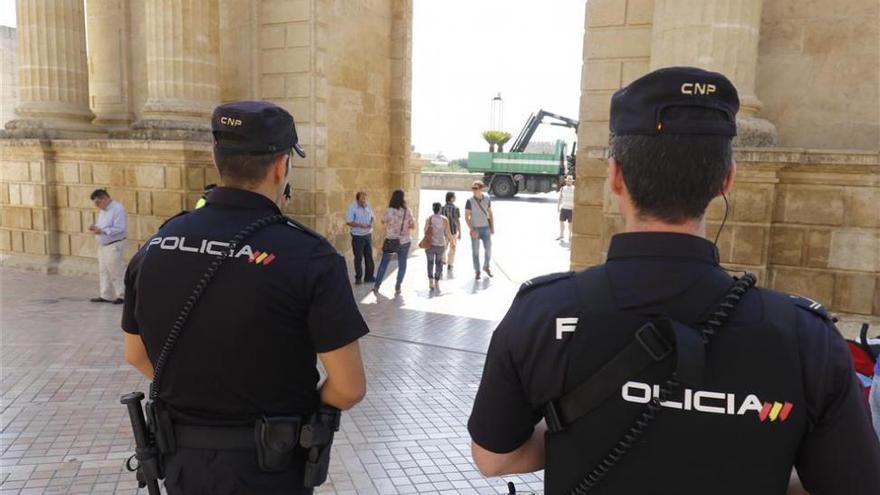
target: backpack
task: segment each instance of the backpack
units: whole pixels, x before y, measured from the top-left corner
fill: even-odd
[[[869,323],[863,323],[860,332],[858,340],[846,340],[859,381],[867,399],[870,390],[878,360],[880,356],[880,337],[872,338],[867,337],[869,327]]]

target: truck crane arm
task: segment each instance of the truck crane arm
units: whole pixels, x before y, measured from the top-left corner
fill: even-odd
[[[531,114],[525,125],[519,134],[511,149],[511,152],[524,152],[538,127],[542,124],[545,118],[555,119],[558,122],[548,122],[551,125],[573,128],[576,132],[579,124],[577,120],[569,118],[540,109],[537,114]]]

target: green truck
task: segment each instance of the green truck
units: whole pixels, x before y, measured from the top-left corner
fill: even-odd
[[[484,181],[493,196],[508,198],[520,192],[538,193],[556,190],[564,175],[575,175],[575,165],[576,143],[572,146],[571,154],[567,154],[567,145],[563,140],[557,140],[553,153],[526,153],[525,150],[536,130],[546,118],[556,119],[550,125],[569,127],[577,131],[578,121],[542,110],[536,114],[532,114],[518,136],[510,152],[470,152],[468,156],[468,169],[472,172],[483,172]]]

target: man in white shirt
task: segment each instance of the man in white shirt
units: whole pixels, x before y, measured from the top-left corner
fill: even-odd
[[[125,253],[125,242],[127,235],[127,214],[125,208],[118,202],[114,201],[105,189],[98,189],[92,192],[90,198],[100,210],[96,223],[88,228],[96,236],[99,271],[100,289],[100,297],[92,298],[90,302],[104,302],[122,305],[124,293],[124,274],[126,266]]]
[[[349,205],[346,215],[346,224],[351,228],[352,248],[354,254],[355,284],[360,284],[364,282],[375,282],[375,275],[372,247],[372,227],[374,220],[373,212],[367,201],[367,192],[358,191],[354,202]]]
[[[573,177],[569,175],[564,178],[565,185],[560,190],[557,207],[559,214],[559,220],[560,228],[558,240],[562,240],[564,236],[566,221],[569,225],[569,233],[568,240],[571,241],[571,226],[574,204],[574,181]]]

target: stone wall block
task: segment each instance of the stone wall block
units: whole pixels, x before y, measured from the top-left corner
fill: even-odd
[[[826,230],[810,230],[806,237],[805,256],[805,265],[810,267],[819,268],[827,268],[831,247],[831,232]]]
[[[198,167],[188,167],[186,170],[186,189],[190,191],[203,191],[206,184],[205,175],[205,169]]]
[[[772,218],[772,190],[764,186],[749,184],[743,184],[735,189],[732,194],[732,199],[735,206],[732,210],[732,220],[736,221],[769,223]]]
[[[596,236],[587,236],[578,234],[573,237],[572,242],[572,256],[571,261],[573,269],[581,269],[603,262],[599,253],[608,246],[603,246],[600,238]]]
[[[158,232],[161,225],[166,219],[155,216],[139,216],[136,220],[136,226],[139,240],[143,240]]]
[[[587,30],[585,47],[586,59],[599,59],[651,57],[651,26],[640,27],[614,28],[599,30]]]
[[[264,75],[261,79],[260,93],[261,97],[274,99],[283,97],[285,95],[284,84],[284,76],[279,74],[275,75]]]
[[[6,205],[10,204],[10,194],[9,196],[10,185],[5,183],[0,183],[0,205]]]
[[[733,226],[734,233],[733,256],[732,262],[747,265],[763,265],[766,261],[764,258],[764,247],[767,230],[767,228],[759,226],[737,225]]]
[[[41,208],[34,208],[31,210],[32,224],[32,229],[39,231],[43,231],[48,229],[46,214],[48,210]]]
[[[152,194],[152,208],[153,214],[162,217],[168,217],[178,214],[182,209],[182,196],[180,193],[172,192],[158,192],[154,191]]]
[[[30,180],[29,164],[27,162],[13,161],[4,161],[2,167],[0,167],[0,180],[10,182],[26,182]]]
[[[831,247],[828,266],[832,268],[872,272],[880,272],[880,232],[850,231],[832,231],[831,238]]]
[[[182,169],[178,166],[165,166],[165,189],[182,189]]]
[[[21,184],[9,184],[9,204],[17,206],[22,206]]]
[[[12,242],[11,231],[5,228],[0,228],[0,251],[12,251]]]
[[[788,185],[781,192],[781,196],[777,201],[777,207],[774,220],[782,222],[837,226],[842,224],[845,217],[844,198],[841,188],[804,187]]]
[[[44,179],[43,166],[43,162],[29,162],[30,180],[33,182],[42,182]]]
[[[98,163],[92,165],[91,169],[93,182],[98,186],[108,187],[111,186],[122,186],[126,184],[125,170],[122,166],[115,164],[96,164]]]
[[[311,15],[310,0],[262,0],[260,4],[260,18],[266,20],[270,20],[275,23],[283,23],[309,20]]]
[[[875,187],[871,188],[853,188],[847,191],[846,211],[847,224],[855,227],[880,228],[880,187]]]
[[[68,190],[66,186],[60,185],[49,185],[49,198],[48,202],[49,206],[59,207],[63,208],[68,206]]]
[[[626,86],[636,79],[648,73],[650,69],[649,59],[645,57],[637,60],[628,60],[623,63],[622,70],[622,74],[621,87]]]
[[[615,90],[621,87],[621,62],[617,61],[589,60],[584,63],[583,72],[584,79],[583,84],[583,90]]]
[[[162,166],[154,165],[139,165],[127,170],[126,169],[127,183],[133,187],[150,188],[154,188],[161,189],[165,187],[165,181],[164,170]]]
[[[71,256],[70,235],[58,232],[54,232],[50,239],[50,244],[49,246],[51,254],[55,254],[63,256]]]
[[[275,48],[282,48],[286,46],[285,35],[286,30],[284,25],[270,25],[268,26],[263,26],[260,30],[260,47],[264,49]]]
[[[93,235],[80,234],[82,235],[75,234],[70,236],[70,251],[72,256],[91,258],[97,258],[97,244]]]
[[[591,0],[587,5],[587,28],[625,25],[626,22],[627,6],[626,0]]]
[[[311,28],[309,23],[303,22],[304,23],[299,23],[288,25],[286,29],[286,47],[303,47],[311,45]],[[316,35],[321,36],[322,31],[318,30]]]
[[[79,168],[77,163],[61,162],[63,163],[55,163],[51,175],[55,182],[69,184],[76,184],[79,180]]]
[[[3,227],[15,229],[25,229],[29,230],[32,228],[31,209],[18,207],[7,207],[0,209],[0,217]]]
[[[808,297],[829,307],[834,307],[836,303],[834,299],[834,291],[835,279],[832,273],[825,271],[809,270],[801,268],[773,267],[772,272],[773,281],[772,288],[784,292]]]
[[[654,0],[627,0],[626,24],[631,25],[636,25],[651,24],[653,20],[654,10]]]
[[[834,306],[836,311],[851,313],[866,314],[871,314],[873,309],[873,304],[874,294],[877,289],[877,277],[872,274],[862,274],[838,273],[834,275],[836,281],[835,285]]]
[[[82,184],[93,184],[92,169],[91,164],[80,163],[79,166],[79,182]]]
[[[62,232],[73,233],[81,233],[85,231],[85,229],[82,223],[82,216],[79,210],[67,209],[59,209],[57,212],[57,229]]]
[[[40,255],[47,255],[47,234],[40,232],[23,232],[24,250],[27,254]]]
[[[42,186],[33,184],[22,184],[20,187],[20,192],[21,196],[20,200],[22,205],[27,206],[43,206],[45,202],[43,193]]]
[[[15,230],[11,232],[11,250],[14,252],[23,253],[25,249],[24,247],[23,232]]]
[[[773,227],[771,231],[771,240],[769,258],[769,263],[797,266],[801,264],[803,259],[803,253],[805,250],[805,229],[794,227]]]
[[[94,187],[90,186],[76,186],[72,185],[67,187],[68,195],[68,203],[70,207],[77,208],[94,209],[95,207],[93,202],[90,198],[91,193],[94,191]],[[111,196],[114,196],[114,191],[108,191]]]
[[[151,192],[147,191],[137,191],[137,207],[136,211],[140,214],[152,214],[152,196]]]

